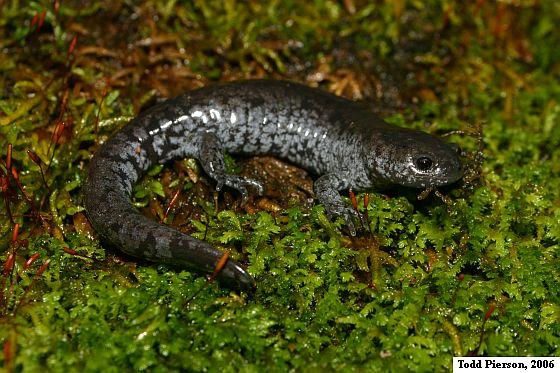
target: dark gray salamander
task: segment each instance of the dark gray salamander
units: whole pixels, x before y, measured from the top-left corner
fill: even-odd
[[[462,170],[457,148],[425,133],[391,126],[358,104],[322,91],[291,82],[279,81],[253,80],[216,85],[192,91],[164,102],[142,113],[98,149],[90,165],[84,192],[84,200],[89,219],[98,233],[107,241],[130,255],[156,262],[163,262],[205,273],[211,273],[223,253],[208,244],[144,217],[132,206],[130,198],[133,185],[152,165],[186,157],[198,158],[205,172],[216,181],[218,191],[225,185],[239,191],[246,200],[249,186],[262,193],[262,187],[259,182],[226,173],[223,157],[224,152],[250,154],[270,154],[289,161],[319,176],[313,185],[316,196],[331,215],[342,216],[353,232],[355,211],[346,205],[339,194],[340,190],[365,190],[389,183],[421,188],[449,184],[461,178]],[[254,287],[254,280],[237,262],[229,260],[218,277],[227,285],[247,290]]]

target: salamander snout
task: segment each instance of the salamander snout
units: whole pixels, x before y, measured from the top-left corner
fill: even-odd
[[[463,168],[460,156],[460,148],[454,144],[449,144],[438,138],[422,132],[410,131],[404,131],[382,142],[382,156],[372,162],[375,173],[387,181],[404,186],[422,188],[440,186],[450,184],[460,179],[463,175]]]

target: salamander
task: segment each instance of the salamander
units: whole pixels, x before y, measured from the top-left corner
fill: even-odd
[[[131,194],[134,184],[151,167],[157,164],[188,157],[196,158],[207,175],[214,180],[218,191],[226,186],[238,191],[245,202],[251,188],[263,194],[263,186],[259,181],[227,173],[223,153],[254,155],[272,155],[306,169],[318,177],[314,182],[314,194],[330,216],[342,216],[353,235],[356,212],[343,201],[339,192],[350,189],[357,191],[367,190],[390,184],[421,188],[441,186],[460,180],[463,173],[461,160],[456,146],[426,133],[390,125],[358,103],[333,95],[322,90],[287,81],[263,80],[250,80],[213,85],[191,91],[157,105],[143,112],[120,130],[97,150],[90,163],[84,189],[84,204],[91,223],[102,239],[132,256],[155,262],[161,262],[203,273],[211,273],[223,253],[207,243],[145,217],[131,204]],[[255,280],[238,262],[229,259],[219,274],[219,279],[228,286],[243,290],[255,288]]]

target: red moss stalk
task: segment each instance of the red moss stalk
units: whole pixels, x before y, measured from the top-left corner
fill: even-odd
[[[46,14],[46,10],[43,10],[40,14],[39,18],[38,23],[37,31],[39,31],[43,25],[45,20]]]
[[[3,277],[7,278],[13,269],[15,261],[15,253],[13,252],[11,252],[8,256],[5,263],[4,263],[2,275],[3,275]]]
[[[65,247],[64,246],[63,251],[71,255],[78,255],[77,251],[74,250],[67,247]]]
[[[349,189],[349,196],[351,200],[352,205],[355,210],[358,211],[358,205],[357,200],[355,194],[352,189]]]
[[[43,223],[46,223],[43,218],[40,214],[32,199],[28,196],[23,187],[20,181],[18,172],[17,171],[15,167],[12,167],[11,173],[14,180],[15,181],[18,188],[26,200],[30,207],[32,211],[34,216],[39,218]]]
[[[39,269],[36,273],[34,278],[36,278],[40,277],[49,266],[51,261],[49,258]],[[30,285],[31,287],[31,284]]]
[[[356,196],[352,189],[349,189],[349,196],[351,200],[351,203],[355,211],[358,216],[362,229],[365,229],[364,224],[362,220],[361,216],[358,209],[358,204]]]
[[[225,251],[221,258],[219,260],[211,276],[209,277],[208,282],[213,282],[218,275],[226,264],[229,257],[229,251]]]
[[[39,18],[39,14],[37,12],[32,19],[30,23],[30,30],[34,28],[33,27],[37,24]]]
[[[46,180],[45,174],[42,167],[43,163],[39,156],[34,152],[30,150],[27,150],[27,153],[31,160],[39,167],[42,178],[43,183],[48,193],[50,193],[50,189]]]
[[[63,121],[59,121],[55,128],[51,137],[51,142],[49,146],[48,152],[50,152],[51,147],[53,148],[51,156],[47,168],[47,173],[49,170],[51,165],[54,158],[56,152],[56,148],[66,126],[66,125]],[[60,116],[62,116],[66,105],[65,103],[67,99],[67,90],[63,97],[63,101],[61,105],[61,112]]]
[[[10,143],[8,143],[7,148],[6,163],[6,170],[10,170],[12,166],[12,144]]]
[[[105,78],[105,82],[100,102],[98,108],[95,123],[95,140],[97,144],[98,140],[99,120],[102,106],[108,90],[109,80]]]
[[[76,34],[71,41],[68,49],[66,59],[68,63],[70,61],[70,57],[72,56],[74,51],[77,44],[77,42],[78,38]],[[70,66],[70,63],[69,64]]]
[[[17,242],[19,234],[19,230],[20,226],[19,223],[16,223],[13,230],[12,237],[12,241],[13,243]]]
[[[492,304],[489,308],[487,312],[485,313],[484,322],[486,322],[491,316],[495,310],[495,305]]]
[[[8,339],[4,342],[3,347],[4,363],[7,372],[12,372],[13,370],[13,358],[14,352],[12,348],[12,344],[10,339]]]
[[[370,225],[368,208],[369,204],[369,195],[367,192],[364,197],[363,206],[364,207],[364,211],[365,223],[370,233],[371,235],[372,233],[371,227]]]
[[[24,264],[23,268],[26,269],[28,269],[40,256],[40,254],[38,253],[33,253]]]
[[[217,263],[213,272],[207,279],[207,280],[201,288],[194,293],[191,297],[186,300],[185,304],[189,303],[199,294],[211,283],[215,280],[218,275],[226,264],[229,257],[229,251],[226,251],[220,258]]]
[[[183,186],[181,184],[174,194],[166,209],[164,213],[164,215],[161,220],[161,222],[163,222],[167,219],[168,215],[173,207],[176,203],[177,201]]]

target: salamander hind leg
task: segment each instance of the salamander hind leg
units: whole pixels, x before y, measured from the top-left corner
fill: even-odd
[[[251,187],[257,190],[258,194],[262,195],[264,191],[264,187],[260,182],[253,179],[243,177],[227,173],[224,158],[224,149],[218,137],[211,132],[202,134],[199,158],[202,167],[207,174],[217,182],[216,190],[220,191],[224,185],[239,191],[242,197],[242,203],[245,204],[248,198],[248,192],[247,187]]]
[[[352,236],[356,236],[355,220],[360,218],[359,213],[346,203],[342,199],[339,193],[340,190],[348,189],[350,186],[348,179],[342,175],[336,174],[326,174],[317,179],[314,184],[314,190],[316,197],[322,205],[323,204],[328,215],[332,217],[342,217]]]

